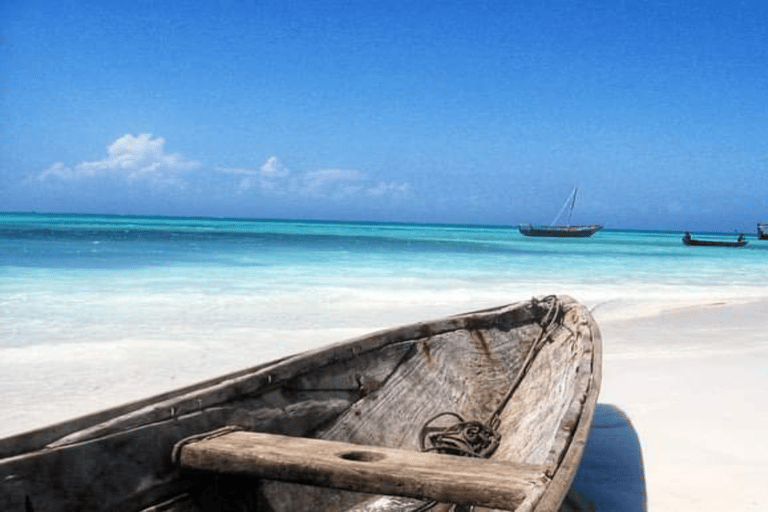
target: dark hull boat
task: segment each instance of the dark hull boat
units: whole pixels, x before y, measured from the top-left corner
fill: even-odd
[[[535,225],[529,224],[519,226],[519,230],[523,235],[533,237],[573,237],[578,238],[591,236],[603,227],[601,224],[583,225],[554,226],[550,225]]]
[[[744,247],[748,242],[740,237],[736,241],[716,240],[707,240],[695,239],[687,234],[682,237],[683,243],[688,246],[724,247]]]
[[[768,223],[758,223],[757,226],[757,235],[759,239],[764,240],[768,240]]]
[[[544,225],[522,224],[518,226],[520,233],[526,236],[533,237],[559,237],[582,238],[591,236],[602,228],[603,224],[572,225],[570,222],[574,207],[578,189],[575,188],[564,204],[554,221],[549,225]],[[568,206],[569,211],[567,223],[563,225],[557,225],[558,221]]]
[[[193,386],[0,441],[0,510],[34,512],[83,510],[134,511],[260,510],[273,511],[327,510],[354,511],[478,510],[558,511],[580,463],[594,413],[600,380],[601,348],[599,331],[588,310],[570,298],[554,296],[387,330],[337,345],[289,357]]]

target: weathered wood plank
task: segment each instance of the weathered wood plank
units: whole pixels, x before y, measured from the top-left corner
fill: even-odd
[[[416,450],[419,430],[426,420],[438,412],[453,411],[468,419],[484,421],[499,406],[530,347],[539,334],[548,303],[532,301],[398,328],[309,352],[30,433],[0,441],[0,510],[23,510],[30,507],[37,512],[73,510],[104,510],[132,512],[147,506],[147,512],[206,510],[204,498],[217,498],[232,489],[249,491],[260,500],[250,510],[322,510],[338,512],[353,506],[369,512],[371,495],[298,484],[203,473],[183,474],[168,460],[172,445],[180,439],[226,425],[293,436],[311,436],[352,443]],[[589,383],[599,374],[599,333],[587,311],[567,297],[559,297],[564,326],[553,334],[503,411],[499,432],[503,441],[489,462],[498,464],[508,460],[550,468],[558,467],[548,485],[538,485],[526,497],[517,511],[555,512],[578,464],[598,386]],[[403,498],[390,498],[387,510],[404,512],[418,505]]]
[[[569,447],[566,451],[550,484],[545,491],[537,506],[536,510],[556,510],[560,505],[572,482],[580,463],[589,436],[600,389],[602,373],[602,338],[598,327],[593,318],[583,309],[577,309],[578,313],[582,318],[582,323],[585,332],[584,337],[588,344],[588,352],[590,363],[587,370],[580,368],[588,382],[588,389],[576,420],[576,424]]]
[[[203,411],[83,443],[39,451],[5,460],[0,466],[0,511],[22,511],[27,500],[35,512],[86,510],[132,511],[188,489],[192,483],[179,477],[179,471],[171,462],[170,456],[172,448],[179,440],[201,432],[207,432],[227,424],[296,435],[308,435],[321,424],[336,416],[350,405],[346,400],[333,399],[325,401],[313,400],[296,403],[284,408],[258,407],[251,412],[236,406],[207,409]]]
[[[544,485],[548,479],[545,475],[546,466],[501,463],[488,460],[360,445],[336,441],[283,436],[241,431],[229,433],[184,445],[179,452],[179,463],[182,468],[252,476],[360,492],[396,495],[461,504],[473,504],[506,509],[513,509],[524,500],[528,493]]]

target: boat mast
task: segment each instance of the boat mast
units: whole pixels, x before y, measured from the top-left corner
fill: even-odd
[[[575,204],[576,195],[578,190],[575,186],[571,199],[571,204],[567,223],[567,227],[571,225],[571,218]]]
[[[551,226],[556,225],[566,209],[570,202],[570,208],[569,212],[567,225],[570,226],[571,217],[574,207],[577,188],[575,188],[572,192],[566,199],[557,215],[550,225]]]

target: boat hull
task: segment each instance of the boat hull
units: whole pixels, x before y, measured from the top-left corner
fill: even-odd
[[[757,226],[757,235],[759,239],[764,240],[768,240],[768,223],[758,223]]]
[[[579,238],[589,237],[604,227],[600,224],[584,225],[558,226],[534,225],[528,224],[519,226],[520,233],[526,236],[533,237],[556,237]]]
[[[687,237],[683,237],[682,240],[685,245],[690,246],[717,247],[742,247],[748,244],[747,240],[731,241],[703,240],[701,240]]]
[[[24,434],[0,440],[0,510],[53,511],[61,510],[174,511],[209,510],[212,503],[225,503],[240,510],[365,510],[370,494],[279,481],[184,470],[174,463],[171,454],[180,441],[225,427],[254,432],[319,439],[419,452],[420,432],[432,416],[447,411],[467,419],[494,425],[500,440],[489,461],[545,468],[524,496],[505,510],[558,511],[579,465],[594,413],[600,381],[601,350],[599,329],[587,309],[568,297],[549,297],[393,329],[280,360],[169,393]],[[420,502],[418,489],[408,489],[407,498],[374,498],[388,503],[383,510],[409,510]]]

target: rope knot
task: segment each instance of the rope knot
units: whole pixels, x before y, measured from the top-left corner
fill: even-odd
[[[426,422],[420,433],[420,443],[422,451],[433,451],[438,453],[454,455],[487,458],[496,450],[500,441],[500,435],[493,429],[477,421],[465,421],[460,415],[450,412],[446,412],[437,415]],[[453,423],[442,426],[432,426],[439,418],[450,416],[454,418]]]

